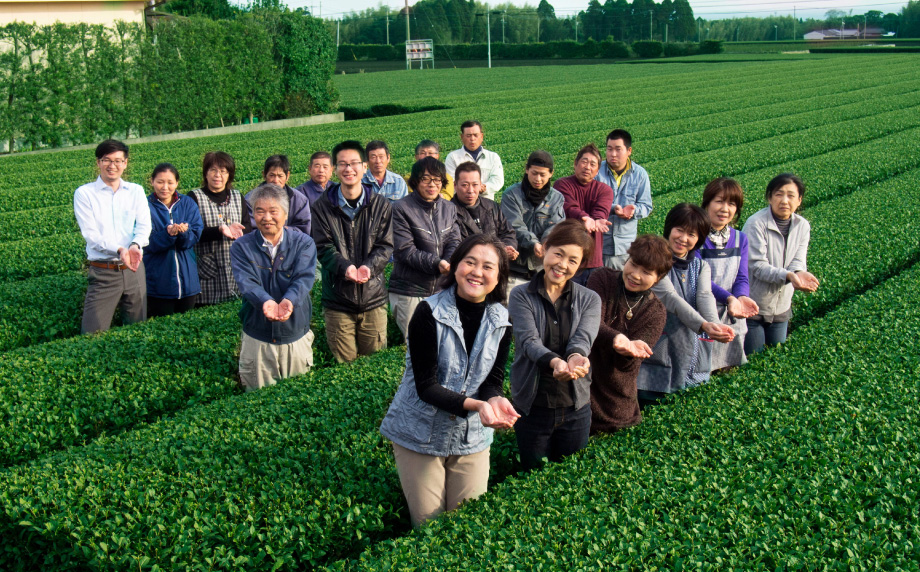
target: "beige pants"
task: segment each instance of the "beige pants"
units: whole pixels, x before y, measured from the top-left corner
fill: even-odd
[[[369,355],[385,347],[387,342],[387,314],[385,305],[367,312],[359,313],[348,313],[324,309],[325,328],[328,346],[338,363],[354,361],[359,355]]]
[[[489,473],[489,449],[474,454],[439,457],[417,453],[394,443],[394,453],[402,488],[409,507],[412,525],[416,527],[446,511],[454,510],[463,501],[476,498],[486,492]]]
[[[507,297],[505,301],[506,306],[510,299],[511,291],[516,287],[521,285],[525,286],[530,283],[530,279],[512,275],[509,275],[507,289]]]
[[[259,341],[243,333],[239,362],[239,372],[241,384],[247,392],[256,390],[266,386],[273,385],[279,380],[307,373],[313,365],[312,343],[315,335],[309,331],[297,341],[287,344],[273,344]]]
[[[399,328],[404,338],[407,339],[407,333],[408,325],[419,303],[425,299],[424,297],[415,297],[392,293],[389,293],[389,297],[390,307]]]

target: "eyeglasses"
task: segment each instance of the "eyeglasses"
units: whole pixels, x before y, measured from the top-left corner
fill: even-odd
[[[419,178],[419,182],[422,184],[434,184],[441,185],[442,181],[440,177],[432,177],[427,176]]]
[[[207,172],[210,175],[216,175],[224,177],[228,176],[229,173],[227,169],[210,168]]]
[[[107,167],[111,165],[121,166],[127,164],[127,159],[120,158],[118,159],[112,159],[105,157],[97,160],[102,165]]]
[[[364,163],[361,161],[354,161],[352,162],[338,162],[336,165],[337,169],[344,170],[349,167],[350,167],[357,172],[358,168]]]

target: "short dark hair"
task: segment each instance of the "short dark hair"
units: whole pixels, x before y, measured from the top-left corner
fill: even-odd
[[[311,155],[310,160],[310,166],[315,161],[319,159],[328,159],[332,164],[332,157],[329,152],[321,151],[317,151]]]
[[[803,200],[805,192],[805,185],[801,178],[791,173],[782,173],[770,180],[766,188],[765,198],[769,201],[774,192],[780,188],[790,183],[795,184],[798,189],[799,198]]]
[[[410,176],[407,183],[412,190],[416,192],[421,178],[426,174],[432,175],[440,177],[442,184],[442,189],[448,184],[446,168],[443,162],[433,157],[425,157],[413,163]]]
[[[456,284],[456,278],[455,273],[461,262],[473,248],[480,245],[493,247],[498,255],[499,262],[498,275],[498,281],[494,289],[486,295],[485,302],[490,303],[503,303],[506,297],[510,267],[509,261],[504,244],[491,235],[477,233],[469,236],[462,240],[453,253],[449,261],[451,270],[448,274],[441,279],[441,288],[446,289]]]
[[[176,167],[172,164],[167,162],[156,164],[151,175],[151,180],[156,178],[160,173],[167,172],[171,172],[174,176],[177,182],[180,180],[179,172]]]
[[[630,134],[626,130],[620,129],[614,129],[607,135],[606,140],[607,141],[615,140],[619,139],[623,140],[624,144],[627,148],[631,148],[632,139]]]
[[[688,231],[695,231],[698,237],[697,243],[690,250],[691,253],[702,247],[710,230],[711,226],[710,220],[706,212],[699,206],[685,202],[674,206],[668,213],[666,217],[663,236],[667,240],[674,228],[682,228]]]
[[[467,120],[462,123],[460,127],[461,133],[467,128],[471,128],[477,126],[480,128],[480,131],[483,131],[482,124],[477,120]]]
[[[579,150],[577,154],[575,159],[575,163],[578,163],[585,154],[590,154],[594,155],[598,159],[598,163],[600,163],[602,159],[602,155],[597,146],[593,142],[586,145]]]
[[[595,239],[589,235],[582,222],[574,219],[566,219],[556,224],[551,231],[544,242],[544,249],[547,250],[552,247],[572,245],[579,246],[582,250],[582,259],[580,268],[584,267],[592,256],[595,245]]]
[[[660,279],[672,269],[673,257],[668,241],[661,237],[649,234],[639,236],[626,251],[631,261],[637,265],[657,273]]]
[[[222,168],[228,170],[228,179],[226,185],[227,189],[231,188],[235,178],[235,162],[231,155],[222,151],[211,151],[204,155],[202,163],[202,189],[208,189],[207,178],[207,172],[212,168]]]
[[[95,150],[95,156],[97,160],[101,159],[107,155],[120,151],[124,153],[126,159],[129,155],[129,147],[121,141],[113,139],[109,139],[99,143]]]
[[[433,148],[440,154],[440,145],[436,141],[429,139],[424,139],[417,144],[415,148],[415,154],[418,154],[422,149]]]
[[[550,172],[554,172],[554,160],[551,154],[544,150],[534,150],[529,156],[525,165],[525,170],[533,166],[547,168]]]
[[[263,176],[267,175],[269,171],[275,168],[281,168],[285,174],[289,174],[291,170],[290,162],[287,156],[282,154],[277,154],[269,157],[265,162],[263,170]]]
[[[481,178],[482,172],[480,167],[477,163],[470,161],[465,161],[457,166],[455,170],[454,177],[455,181],[460,179],[459,178],[460,173],[467,172],[478,172]]]
[[[332,163],[337,163],[339,153],[344,150],[353,150],[358,152],[362,162],[366,162],[366,155],[364,147],[359,141],[353,140],[346,140],[333,147],[331,154]]]
[[[365,152],[368,156],[372,151],[382,149],[386,152],[387,156],[390,156],[390,151],[385,141],[379,140],[372,140],[366,145]]]
[[[724,177],[719,177],[709,182],[704,190],[701,206],[703,209],[707,209],[708,205],[719,196],[723,195],[725,201],[732,202],[736,205],[737,209],[735,217],[729,224],[733,224],[740,216],[742,210],[744,199],[743,190],[738,182],[732,178]]]

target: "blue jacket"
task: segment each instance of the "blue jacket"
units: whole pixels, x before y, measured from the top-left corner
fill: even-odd
[[[152,297],[170,299],[181,299],[201,293],[197,265],[192,248],[199,241],[203,228],[203,222],[196,202],[185,195],[177,194],[178,199],[169,209],[155,197],[152,193],[148,198],[152,227],[148,244],[144,249],[143,261],[145,266],[147,295]],[[169,224],[188,223],[189,227],[187,232],[171,236],[165,231]]]
[[[317,255],[313,238],[286,226],[274,262],[268,249],[262,247],[264,239],[258,230],[248,233],[233,243],[230,250],[232,272],[244,301],[239,313],[243,326],[243,332],[259,341],[275,344],[287,344],[297,341],[309,331],[312,311],[310,292],[314,283]],[[262,306],[269,299],[279,303],[284,299],[290,300],[294,306],[293,315],[284,322],[269,321],[263,314]]]
[[[418,453],[442,457],[477,453],[487,449],[492,443],[494,430],[482,425],[478,412],[471,412],[464,419],[421,400],[417,392],[410,354],[407,350],[405,371],[400,386],[380,427],[381,433],[393,442]],[[449,390],[475,398],[481,385],[492,369],[501,340],[510,326],[508,312],[501,304],[495,303],[487,305],[469,357],[465,348],[463,330],[456,305],[455,286],[427,298],[437,325],[437,340],[433,341],[438,349],[438,362],[437,375],[438,383]]]

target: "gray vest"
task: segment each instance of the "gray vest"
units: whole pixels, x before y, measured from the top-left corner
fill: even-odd
[[[380,428],[382,434],[396,444],[416,452],[440,457],[478,453],[491,446],[494,431],[482,425],[478,412],[469,412],[466,418],[458,417],[421,400],[417,392],[410,353],[407,349],[405,364],[405,371],[400,385]],[[456,286],[426,298],[437,325],[437,339],[431,341],[438,346],[437,382],[447,389],[475,399],[480,386],[485,380],[493,366],[500,342],[510,324],[506,308],[496,303],[487,306],[468,358],[464,340],[463,331],[455,301]]]
[[[706,248],[699,251],[702,258],[710,266],[713,283],[730,292],[740,269],[741,259],[741,241],[738,230],[731,228],[729,239],[724,249]],[[744,338],[747,331],[747,321],[743,318],[735,318],[730,315],[726,306],[717,302],[717,309],[722,323],[730,326],[735,332],[735,337],[730,343],[711,343],[711,362],[710,366],[712,371],[726,367],[742,365],[748,362],[744,353]]]

